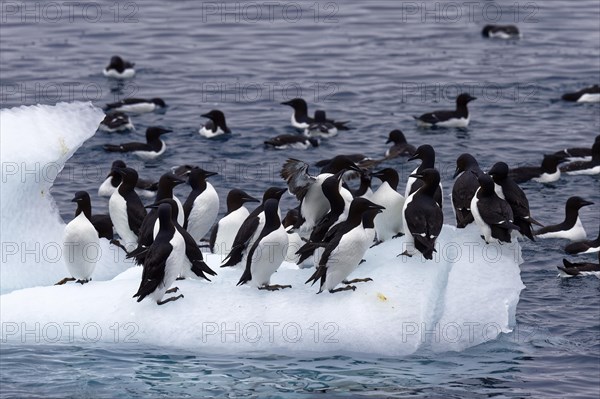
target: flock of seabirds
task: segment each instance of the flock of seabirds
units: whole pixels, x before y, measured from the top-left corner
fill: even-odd
[[[104,237],[120,247],[143,268],[142,280],[135,296],[138,302],[149,296],[160,305],[182,298],[181,294],[164,299],[166,294],[179,291],[173,284],[179,278],[207,279],[218,274],[204,262],[201,246],[225,257],[220,267],[239,267],[241,275],[238,285],[249,284],[263,290],[279,290],[292,286],[271,284],[270,279],[285,259],[303,268],[315,266],[315,271],[305,283],[319,283],[319,293],[326,290],[332,293],[356,289],[355,282],[370,282],[370,278],[347,280],[360,264],[366,251],[372,246],[404,235],[406,250],[397,256],[412,256],[419,253],[426,259],[433,259],[436,241],[443,226],[443,190],[435,163],[435,149],[427,144],[416,147],[408,143],[401,130],[392,130],[386,143],[393,143],[383,158],[375,160],[360,154],[339,155],[317,163],[320,173],[309,175],[309,165],[298,159],[288,159],[279,173],[288,187],[268,187],[260,200],[237,188],[227,193],[227,213],[216,224],[220,200],[209,180],[215,173],[187,165],[171,169],[156,182],[142,179],[121,160],[114,160],[109,174],[98,190],[100,196],[109,197],[109,215],[92,214],[90,195],[84,191],[77,192],[72,201],[77,203],[76,216],[65,228],[65,245],[98,243]],[[593,203],[575,195],[566,201],[564,222],[543,226],[530,215],[528,199],[518,184],[531,180],[546,184],[558,180],[562,174],[600,174],[600,134],[589,147],[564,149],[544,156],[541,165],[512,168],[500,161],[485,173],[471,154],[465,153],[458,156],[450,200],[459,229],[475,222],[485,243],[509,243],[517,237],[538,238],[565,238],[572,242],[564,248],[568,255],[599,252],[599,263],[585,262],[573,263],[565,259],[559,269],[566,276],[600,272],[600,234],[595,240],[585,241],[586,233],[578,215],[578,210]],[[293,108],[291,124],[303,134],[284,134],[265,141],[265,145],[277,148],[308,148],[349,128],[348,123],[329,119],[324,110],[317,110],[311,118],[305,100],[297,98],[281,103]],[[111,132],[134,130],[130,115],[148,113],[167,106],[161,98],[145,99],[129,98],[108,105],[100,129]],[[476,98],[464,92],[456,98],[456,109],[428,112],[414,119],[423,128],[467,127],[470,119],[467,105]],[[158,158],[167,148],[161,137],[171,131],[160,127],[148,127],[145,143],[105,144],[104,149],[109,152],[132,153],[143,159]],[[58,282],[76,281],[83,284],[91,279],[97,260],[84,257],[83,251],[65,262],[71,276]],[[397,157],[405,157],[422,162],[409,176],[404,192],[399,191],[399,174],[391,167],[375,170],[379,163]],[[208,119],[198,133],[207,138],[230,134],[223,111],[213,110],[201,116]],[[135,76],[134,64],[114,55],[103,72],[108,78],[125,79]],[[594,86],[561,96],[564,101],[600,102],[600,86]],[[482,33],[486,37],[513,38],[520,34],[515,26],[487,26]],[[281,219],[279,200],[287,190],[300,202]],[[192,191],[183,203],[172,193],[175,186],[188,182]],[[347,185],[349,179],[359,179],[360,187],[352,189]],[[371,188],[372,178],[382,182],[374,192]],[[145,206],[140,196],[154,198],[152,203]],[[121,241],[113,236],[115,230]]]

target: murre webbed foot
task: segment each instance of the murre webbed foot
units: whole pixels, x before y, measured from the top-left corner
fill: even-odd
[[[66,277],[64,278],[58,282],[53,285],[63,285],[67,282],[71,281],[75,281],[77,279],[70,277],[72,278]]]
[[[177,299],[184,298],[184,296],[185,295],[181,294],[180,295],[173,297],[168,298],[162,301],[157,301],[158,306],[159,305],[162,305],[169,302],[179,300]]]
[[[412,257],[413,255],[411,254],[406,250],[400,254],[397,255],[397,257],[404,256]]]
[[[361,262],[360,260],[359,265],[361,265],[361,264],[366,262],[366,259],[361,259]]]
[[[400,232],[398,233],[391,238],[394,239],[399,238],[405,235],[403,234],[405,233]]]
[[[376,240],[374,244],[369,247],[370,248],[371,248],[375,247],[379,245],[384,241],[379,240]]]
[[[185,277],[179,276],[176,278],[176,282],[177,281],[185,280]]]
[[[291,288],[293,287],[290,285],[281,285],[277,284],[275,285],[264,285],[257,288],[260,290],[276,291],[280,289]]]
[[[344,280],[341,282],[348,285],[360,282],[366,282],[373,281],[372,278],[355,278],[357,279],[349,280]]]
[[[90,279],[84,280],[76,280],[76,283],[80,283],[82,285],[89,282],[90,280],[91,282],[91,277]]]
[[[178,287],[175,287],[171,288],[164,292],[167,294],[168,293],[175,293],[179,291],[179,288]]]
[[[346,285],[346,286],[330,290],[329,291],[330,293],[334,293],[344,291],[350,290],[355,291],[356,289],[356,287],[351,285]]]

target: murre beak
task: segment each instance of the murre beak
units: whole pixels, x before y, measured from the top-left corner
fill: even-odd
[[[259,202],[261,201],[251,196],[247,196],[242,198],[242,200],[245,202]]]
[[[217,175],[219,174],[216,172],[205,171],[205,176],[206,178]]]
[[[407,161],[411,161],[416,159],[420,159],[420,155],[417,151],[416,153],[407,159]]]
[[[453,176],[453,179],[457,177],[461,172],[463,172],[463,170],[461,170],[461,169],[457,167]]]
[[[409,175],[409,177],[417,178],[418,179],[422,179],[424,176],[422,174],[417,173]]]

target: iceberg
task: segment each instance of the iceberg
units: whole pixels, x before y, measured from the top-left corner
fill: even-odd
[[[67,161],[84,142],[93,135],[104,116],[103,112],[89,103],[60,103],[54,106],[43,105],[22,107],[0,110],[0,141],[2,164],[1,203],[1,220],[0,233],[2,249],[2,264],[0,268],[0,294],[21,288],[52,284],[66,276],[67,272],[62,256],[63,235],[65,226],[50,191],[51,186]],[[107,240],[102,239],[99,250],[100,256],[93,278],[99,280],[110,279],[127,268],[131,263],[115,262],[116,250],[110,247]]]
[[[460,351],[493,339],[512,330],[519,296],[524,286],[520,278],[521,248],[516,241],[509,244],[485,244],[476,226],[459,229],[445,225],[439,237],[433,260],[425,261],[420,254],[410,257],[396,256],[406,250],[404,237],[386,241],[368,250],[364,261],[350,278],[371,277],[374,281],[357,284],[356,291],[316,294],[319,287],[303,284],[314,271],[310,268],[301,269],[286,261],[272,277],[272,284],[291,284],[293,288],[274,292],[260,291],[248,285],[235,287],[242,273],[242,268],[219,268],[223,256],[205,254],[206,263],[219,273],[211,282],[187,279],[176,283],[185,298],[160,306],[148,299],[138,303],[132,296],[139,286],[142,270],[125,260],[123,252],[109,248],[107,241],[101,245],[102,255],[91,282],[84,285],[69,283],[63,286],[51,285],[67,274],[65,264],[54,255],[36,258],[30,253],[19,252],[20,248],[51,247],[54,242],[60,248],[64,226],[49,190],[56,175],[78,147],[93,134],[102,117],[102,112],[88,104],[76,103],[19,108],[1,111],[3,173],[2,192],[2,260],[0,282],[3,294],[0,298],[1,341],[28,344],[64,342],[156,345],[219,353],[236,353],[240,351],[340,353],[365,353],[390,356],[403,356],[419,351]],[[50,163],[56,169],[49,177],[36,179],[22,171],[42,171]],[[24,202],[30,207],[26,213],[20,209]]]

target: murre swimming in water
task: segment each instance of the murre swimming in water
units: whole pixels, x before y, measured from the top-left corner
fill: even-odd
[[[310,124],[315,122],[315,119],[308,115],[308,109],[307,104],[305,100],[301,98],[293,98],[295,99],[280,103],[283,105],[287,105],[293,108],[294,112],[291,117],[291,123],[295,128],[304,130],[308,128]],[[348,121],[341,122],[325,118],[322,122],[331,124],[338,130],[350,130],[346,125]]]
[[[570,162],[579,161],[587,161],[591,160],[592,154],[592,150],[593,144],[592,147],[578,147],[568,148],[558,151],[553,154],[558,157],[568,159],[566,160]],[[600,135],[597,135],[595,138],[594,144],[600,141]]]
[[[172,223],[171,212],[171,205],[164,203],[158,206],[159,231],[152,243],[148,249],[145,258],[141,282],[138,290],[133,297],[139,302],[148,296],[161,305],[184,297],[182,294],[163,300],[164,294],[169,293],[177,292],[178,288],[169,289],[182,270],[185,257],[185,243],[183,238]]]
[[[480,186],[478,177],[482,172],[476,159],[471,154],[463,153],[457,159],[455,172],[453,178],[456,179],[452,189],[452,194],[451,198],[455,213],[457,228],[464,228],[469,224],[474,222],[473,216],[471,210],[471,202],[473,197]]]
[[[149,127],[146,131],[146,143],[135,142],[120,144],[121,145],[106,144],[102,147],[109,152],[116,152],[125,153],[130,152],[143,159],[153,159],[163,154],[166,149],[166,143],[160,139],[162,135],[171,132],[171,130],[158,127]]]
[[[124,113],[120,112],[112,112],[107,114],[106,114],[99,126],[99,129],[108,132],[118,132],[132,130],[136,130],[129,116]]]
[[[583,262],[573,263],[567,260],[568,259],[563,259],[563,266],[556,267],[562,272],[560,276],[563,277],[569,277],[581,275],[594,275],[600,279],[600,251],[598,257],[598,263],[588,262]]]
[[[491,24],[485,26],[482,31],[482,36],[487,38],[510,39],[516,39],[521,37],[520,31],[517,26],[513,25],[495,25]]]
[[[134,68],[135,63],[123,60],[120,56],[112,56],[109,64],[103,71],[104,76],[119,79],[123,79],[132,78],[136,72]]]
[[[264,216],[265,220],[264,225],[258,237],[253,244],[248,253],[245,269],[237,285],[241,285],[249,283],[260,290],[276,291],[280,289],[291,288],[291,285],[270,284],[270,278],[277,270],[284,260],[288,243],[288,235],[281,223],[279,216],[279,201],[275,199],[268,199],[264,205]]]
[[[128,98],[114,103],[110,103],[106,105],[105,110],[120,111],[120,112],[133,113],[139,114],[152,112],[156,110],[160,110],[166,108],[166,103],[160,98],[145,99],[135,98]]]
[[[464,128],[468,126],[470,121],[470,117],[467,105],[470,102],[476,99],[476,97],[472,97],[467,93],[461,93],[456,100],[456,110],[442,110],[434,111],[430,113],[426,113],[418,117],[414,116],[412,117],[417,121],[417,125],[421,127],[453,127]]]
[[[568,244],[565,248],[565,252],[570,255],[590,253],[599,252],[600,250],[600,233],[599,231],[597,238],[593,240],[581,241],[575,242]]]
[[[372,242],[373,236],[364,229],[363,213],[373,210],[369,215],[371,219],[367,222],[372,225],[372,220],[375,216],[377,211],[384,208],[364,198],[356,198],[351,203],[347,220],[336,226],[333,233],[324,246],[324,250],[316,270],[306,283],[320,281],[319,294],[325,289],[332,293],[357,289],[351,283],[373,281],[369,278],[356,279],[349,281],[345,279],[355,271]],[[341,283],[345,283],[343,287],[335,288]]]
[[[600,102],[600,86],[596,84],[596,85],[582,89],[576,92],[566,93],[562,96],[562,100],[566,101],[575,102]]]
[[[393,145],[386,151],[385,156],[386,159],[390,159],[395,158],[401,156],[412,156],[416,152],[416,148],[412,145],[407,142],[405,137],[402,131],[397,129],[390,132],[387,140],[385,144],[393,143]]]
[[[312,137],[308,137],[297,135],[284,134],[274,137],[263,142],[267,147],[271,147],[277,149],[285,149],[289,148],[305,150],[311,147],[319,147],[319,139]]]
[[[200,116],[210,119],[199,129],[199,134],[204,137],[209,138],[220,136],[226,134],[231,134],[231,130],[227,126],[224,113],[219,110],[211,110],[211,111]]]
[[[514,168],[509,171],[509,176],[517,183],[523,183],[532,180],[541,183],[548,183],[556,181],[560,178],[561,173],[558,167],[559,164],[565,161],[564,159],[553,155],[545,155],[542,162],[541,166],[526,166]]]
[[[319,137],[330,138],[336,136],[338,132],[338,129],[335,123],[327,119],[326,113],[322,110],[317,110],[314,114],[314,118],[313,120],[304,131],[304,135],[310,137]]]
[[[532,223],[542,227],[543,225],[531,217],[528,200],[522,189],[508,176],[509,172],[509,168],[507,164],[503,162],[496,162],[488,172],[494,181],[496,194],[501,198],[506,200],[512,209],[514,221],[512,222],[519,227],[519,232],[534,242],[534,237],[532,229]]]
[[[567,201],[565,207],[565,218],[563,222],[555,225],[546,226],[536,231],[535,235],[540,238],[565,238],[574,241],[584,240],[586,237],[586,233],[579,217],[579,210],[583,207],[594,204],[578,196],[572,196]]]
[[[570,175],[593,175],[600,174],[600,141],[596,141],[592,148],[592,159],[589,161],[575,161],[568,164],[560,168],[561,171]]]
[[[212,253],[224,255],[228,253],[232,248],[235,237],[244,220],[248,217],[250,213],[244,204],[251,202],[260,202],[259,200],[251,196],[239,189],[232,189],[227,196],[227,211],[224,217],[219,220],[212,229],[209,245]]]

